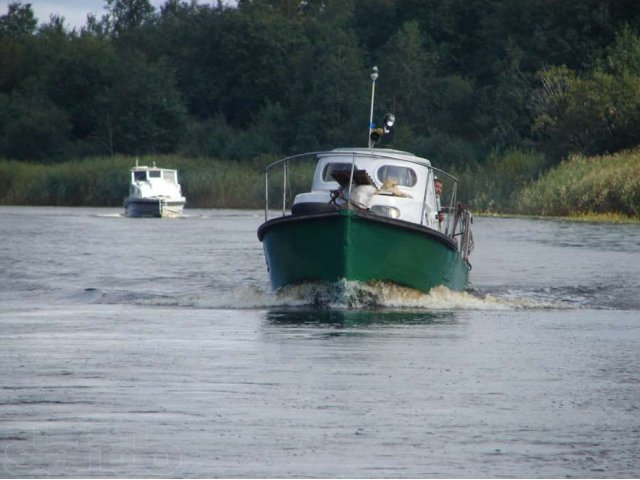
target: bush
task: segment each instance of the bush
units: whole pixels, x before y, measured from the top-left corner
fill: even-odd
[[[640,217],[640,148],[609,156],[587,157],[581,155],[573,156],[550,171],[538,181],[522,190],[517,203],[517,209],[520,213],[563,216],[581,214],[621,213],[630,217]]]

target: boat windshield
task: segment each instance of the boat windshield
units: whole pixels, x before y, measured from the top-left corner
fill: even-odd
[[[146,171],[135,171],[134,174],[134,180],[137,181],[146,181]]]
[[[322,175],[322,180],[325,182],[334,182],[335,180],[332,175],[333,172],[338,171],[351,170],[353,164],[344,162],[333,162],[329,163],[324,167]]]
[[[161,171],[159,170],[149,170],[149,177],[152,178],[160,178],[161,176]]]
[[[416,185],[417,181],[417,176],[414,170],[408,167],[392,165],[384,165],[377,170],[377,178],[382,184],[386,180],[391,178],[395,179],[400,186],[412,187]]]
[[[176,173],[172,170],[163,170],[162,173],[162,178],[166,181],[173,183],[177,183],[176,178]]]

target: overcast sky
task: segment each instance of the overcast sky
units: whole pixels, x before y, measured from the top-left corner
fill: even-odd
[[[106,0],[17,0],[23,4],[31,3],[33,12],[39,23],[48,23],[51,13],[65,18],[66,29],[78,28],[86,24],[87,14],[92,13],[99,19],[105,12]],[[0,14],[3,15],[7,13],[9,3],[13,3],[15,0],[0,0]],[[164,0],[150,0],[150,3],[157,9],[166,2]],[[204,4],[210,4],[210,1],[203,0],[197,3]]]

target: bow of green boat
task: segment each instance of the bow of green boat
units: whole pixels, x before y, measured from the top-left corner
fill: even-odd
[[[381,217],[368,212],[344,209],[335,212],[277,217],[263,224],[258,231],[258,236],[262,240],[272,285],[275,289],[307,281],[321,281],[334,282],[342,279],[362,281],[385,281],[427,292],[435,286],[444,285],[453,290],[463,290],[467,282],[469,266],[458,252],[457,244],[449,237],[430,228],[399,220]]]

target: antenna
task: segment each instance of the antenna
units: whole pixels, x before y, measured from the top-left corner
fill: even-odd
[[[374,66],[370,75],[372,82],[371,101],[370,116],[368,136],[368,146],[370,149],[373,148],[373,142],[371,138],[371,134],[374,127],[373,120],[374,99],[375,93],[375,84],[378,77],[378,67]]]

